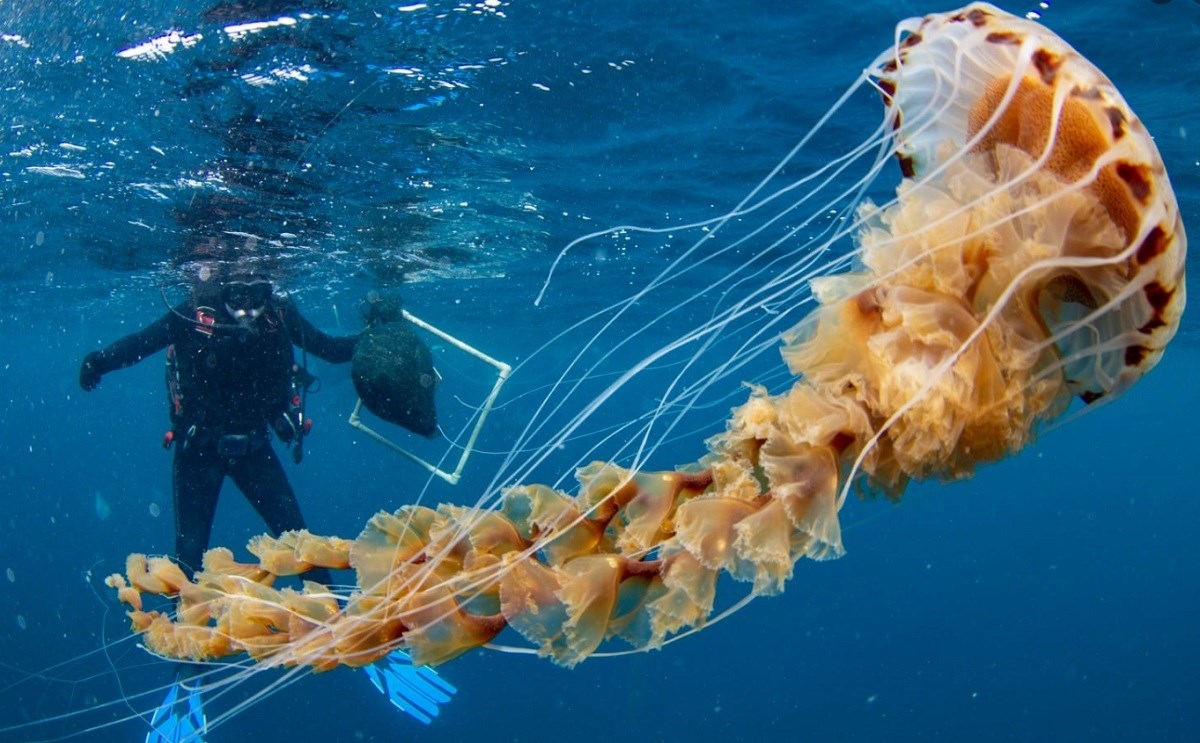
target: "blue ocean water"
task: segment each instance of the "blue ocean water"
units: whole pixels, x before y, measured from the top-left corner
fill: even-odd
[[[52,3],[18,0],[1,4],[0,280],[7,306],[0,310],[0,478],[7,496],[0,522],[0,737],[18,739],[140,740],[153,698],[136,694],[166,682],[171,670],[125,639],[128,622],[102,582],[133,551],[169,553],[174,539],[160,358],[109,376],[93,394],[81,393],[76,376],[82,354],[149,323],[179,291],[187,241],[211,222],[253,236],[309,319],[330,332],[355,332],[366,292],[401,293],[409,310],[517,368],[458,486],[445,486],[343,424],[356,399],[345,368],[314,363],[324,387],[308,403],[316,424],[304,463],[288,469],[312,529],[353,537],[372,513],[416,501],[471,503],[492,485],[514,440],[532,450],[561,433],[574,410],[538,411],[545,392],[579,354],[571,379],[587,378],[565,405],[578,409],[634,360],[708,316],[687,298],[746,259],[738,254],[702,264],[619,318],[621,345],[582,347],[594,326],[575,324],[642,288],[681,252],[679,239],[614,235],[575,246],[557,266],[544,302],[534,303],[557,255],[574,237],[617,224],[674,226],[723,214],[751,190],[891,40],[898,19],[944,9],[913,2],[507,2],[398,4],[318,1]],[[590,660],[570,672],[528,655],[474,652],[442,669],[461,692],[429,729],[395,712],[361,674],[343,670],[300,679],[218,727],[208,740],[513,740],[699,740],[801,737],[841,740],[1192,740],[1200,726],[1200,562],[1192,543],[1200,512],[1193,468],[1198,327],[1190,314],[1160,366],[1124,398],[1044,435],[1034,447],[961,483],[915,486],[901,504],[853,503],[845,513],[847,556],[835,562],[799,564],[787,590],[659,652]],[[1032,11],[1108,73],[1156,138],[1189,227],[1200,221],[1199,3],[1124,0],[1002,5],[1013,13]],[[658,406],[666,377],[651,370],[536,465],[535,479],[557,484],[580,459],[639,456],[624,427]],[[705,395],[646,461],[663,469],[695,459],[743,392],[738,380],[782,382],[776,355],[763,351]],[[490,371],[447,344],[435,344],[443,427],[458,434],[491,384]],[[880,120],[876,97],[855,98],[822,130],[805,163],[817,165],[859,143]],[[237,548],[263,527],[233,487],[225,490],[212,541]],[[545,421],[526,443],[526,422]]]

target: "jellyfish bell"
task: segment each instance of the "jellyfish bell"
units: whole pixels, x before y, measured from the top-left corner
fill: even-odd
[[[1185,302],[1184,265],[1187,243],[1173,190],[1154,141],[1108,77],[1064,41],[1033,21],[1016,17],[982,2],[960,10],[901,22],[898,49],[875,72],[895,129],[896,155],[908,179],[952,180],[941,172],[964,160],[1003,189],[1041,195],[1011,219],[1019,240],[1036,241],[1054,252],[1035,256],[1019,280],[1020,293],[1005,302],[1031,308],[1047,326],[1067,368],[1073,393],[1089,401],[1125,390],[1156,364],[1178,327]]]
[[[778,184],[794,152],[728,214],[692,226],[705,233],[633,297],[610,308],[586,347],[622,331],[618,320],[679,274],[703,269],[774,231],[757,257],[687,300],[712,307],[702,324],[624,369],[615,381],[525,460],[513,455],[475,506],[408,507],[375,515],[354,541],[296,533],[254,540],[254,563],[236,563],[228,551],[212,550],[191,583],[166,562],[131,556],[125,575],[110,577],[146,646],[165,656],[204,659],[249,655],[256,667],[366,665],[401,647],[422,663],[443,663],[510,630],[560,665],[573,666],[618,640],[638,651],[656,648],[713,622],[723,574],[747,583],[749,597],[781,593],[800,558],[829,559],[844,553],[839,515],[852,484],[898,499],[911,480],[967,478],[978,466],[1014,454],[1070,408],[1118,396],[1152,367],[1177,329],[1183,308],[1186,240],[1173,192],[1153,140],[1110,82],[1088,61],[1042,26],[978,2],[961,10],[902,22],[894,45],[870,66],[852,90],[873,86],[884,96],[884,124],[861,144],[794,181]],[[609,461],[580,462],[573,489],[527,483],[535,469],[617,391],[674,350],[685,356],[656,410],[624,429]],[[778,346],[792,376],[774,389],[755,384],[696,461],[670,471],[651,471],[654,426],[679,420],[699,394],[737,378],[746,357]],[[302,591],[273,588],[275,577],[349,566],[357,572],[353,591],[333,591],[310,582]],[[903,178],[892,199],[876,204],[864,195],[896,159]],[[149,609],[142,594],[162,594],[179,601],[174,613]],[[513,445],[517,452],[547,429],[536,417]],[[852,239],[854,251],[828,260],[832,246]],[[820,227],[819,216],[832,210],[844,219]]]
[[[1066,43],[1037,24],[976,3],[962,10],[901,23],[896,48],[880,57],[870,72],[883,96],[904,180],[893,203],[881,209],[866,201],[859,209],[859,259],[864,270],[812,282],[821,307],[789,335],[784,354],[793,372],[819,387],[855,386],[869,416],[883,420],[853,464],[890,495],[898,496],[908,478],[968,476],[976,466],[1020,450],[1044,423],[1065,411],[1073,397],[1088,403],[1122,393],[1154,365],[1178,327],[1185,300],[1183,276],[1186,241],[1175,198],[1154,141],[1108,79]]]

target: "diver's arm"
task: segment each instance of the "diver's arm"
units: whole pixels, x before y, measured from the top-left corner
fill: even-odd
[[[289,299],[282,302],[285,322],[294,344],[326,361],[333,363],[344,363],[350,361],[353,356],[358,336],[332,336],[318,329],[303,317],[290,299]]]
[[[175,317],[175,310],[167,313],[145,328],[120,339],[101,350],[91,352],[85,356],[80,371],[80,384],[87,391],[95,388],[103,374],[133,365],[167,347],[171,339],[171,327]]]

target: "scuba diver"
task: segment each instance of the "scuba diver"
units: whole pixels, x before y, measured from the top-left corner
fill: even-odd
[[[293,460],[300,462],[304,437],[312,424],[304,415],[303,399],[314,378],[295,361],[294,346],[332,363],[350,362],[355,353],[359,336],[330,337],[305,320],[288,296],[276,293],[271,282],[255,272],[223,271],[221,265],[204,264],[189,299],[174,306],[152,324],[84,357],[78,377],[83,390],[94,390],[105,374],[133,365],[165,348],[171,428],[163,439],[164,447],[175,449],[172,470],[177,560],[190,579],[199,568],[209,541],[219,495],[224,479],[230,477],[274,535],[305,528],[298,501],[271,443],[269,428],[291,449]],[[428,725],[457,690],[429,667],[417,667],[402,649],[363,669],[374,685],[397,708]],[[203,665],[182,664],[150,722],[146,743],[201,743],[208,728],[201,701]],[[333,585],[326,568],[311,569],[305,576],[325,585]],[[434,425],[431,416],[421,424]]]
[[[189,299],[174,307],[149,326],[85,356],[80,371],[80,386],[93,391],[105,374],[130,366],[166,348],[171,428],[163,439],[165,448],[174,446],[173,495],[177,560],[189,577],[200,568],[203,552],[207,549],[221,486],[229,476],[276,537],[285,531],[306,528],[297,499],[270,441],[269,428],[291,449],[294,460],[300,462],[304,437],[311,424],[304,416],[303,398],[313,378],[295,361],[293,346],[332,363],[350,362],[358,338],[329,336],[308,323],[288,297],[275,293],[272,283],[259,275],[223,276],[206,266]],[[310,575],[316,581],[331,584],[329,573],[321,568]]]

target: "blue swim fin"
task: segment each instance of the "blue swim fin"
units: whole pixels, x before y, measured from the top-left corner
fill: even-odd
[[[181,671],[168,689],[166,695],[151,719],[151,731],[146,735],[145,743],[203,743],[203,736],[206,731],[206,722],[202,707],[199,683],[190,675]]]
[[[363,669],[377,689],[386,695],[394,706],[425,724],[430,724],[439,712],[439,705],[448,703],[457,689],[427,666],[414,666],[410,656],[402,650],[397,650]]]

